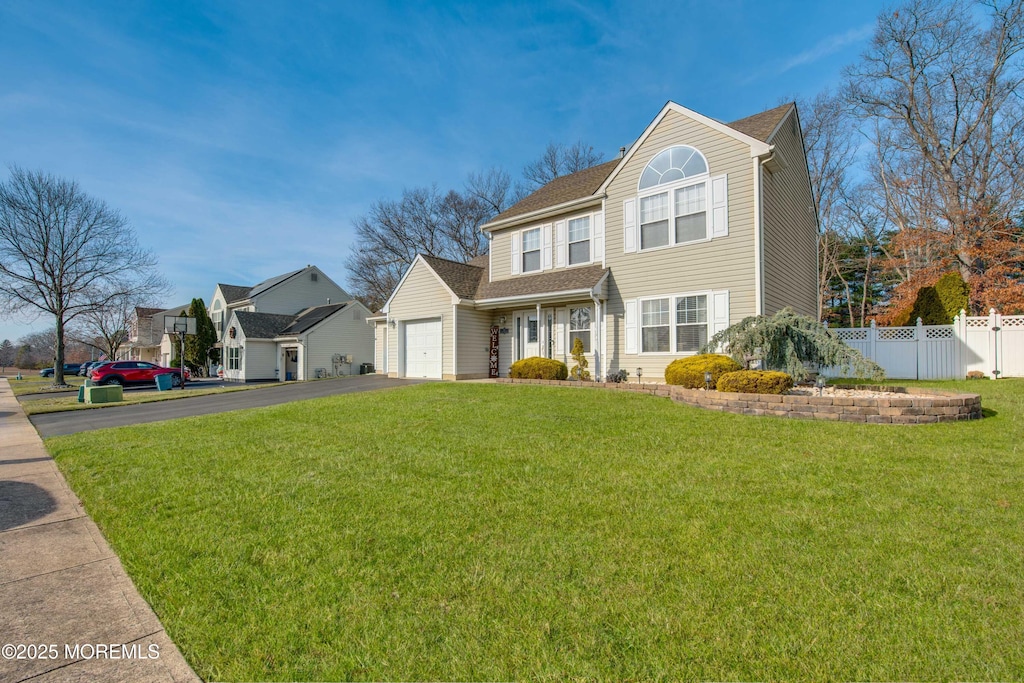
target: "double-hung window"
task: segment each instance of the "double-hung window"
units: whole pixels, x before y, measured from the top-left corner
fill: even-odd
[[[240,355],[241,347],[228,347],[228,370],[240,370]]]
[[[709,238],[709,224],[708,199],[709,191],[708,168],[705,158],[695,149],[688,146],[676,146],[665,150],[654,157],[643,172],[639,185],[639,249],[644,250],[705,240]]]
[[[702,295],[677,297],[675,309],[676,313],[676,337],[675,346],[676,352],[685,353],[697,353],[708,341],[707,295]]]
[[[591,353],[591,307],[582,307],[580,308],[570,308],[569,315],[569,346],[570,352],[573,347],[576,339],[580,339],[583,346],[583,353]]]
[[[671,334],[670,315],[670,298],[642,300],[641,321],[642,352],[649,353],[670,353],[670,338]]]
[[[670,296],[661,298],[642,300],[640,310],[641,345],[640,350],[644,353],[697,353],[709,340],[709,297],[705,294],[694,295]]]
[[[540,271],[541,267],[541,232],[540,227],[522,232],[522,272]]]
[[[568,220],[568,264],[573,265],[591,262],[591,220],[589,216]]]

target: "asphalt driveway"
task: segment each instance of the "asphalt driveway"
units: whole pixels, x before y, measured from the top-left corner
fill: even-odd
[[[285,403],[340,394],[391,388],[420,383],[424,380],[409,380],[389,378],[377,375],[366,375],[345,378],[302,382],[252,390],[114,407],[39,414],[29,418],[42,438],[105,428],[160,421]]]

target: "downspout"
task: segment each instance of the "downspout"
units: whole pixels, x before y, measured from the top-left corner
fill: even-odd
[[[457,317],[457,304],[452,304],[452,323],[453,331],[452,354],[452,361],[453,379],[457,381],[458,380],[457,349],[458,338]]]
[[[543,350],[545,348],[546,340],[541,341],[541,330],[545,329],[542,323],[542,311],[540,301],[536,305],[537,324],[538,334],[538,356],[544,357]],[[528,319],[527,321],[527,327],[528,325]]]
[[[592,291],[591,298],[595,305],[595,312],[594,323],[596,328],[595,335],[597,338],[592,346],[594,353],[595,366],[594,371],[594,380],[599,381],[603,376],[603,354],[604,356],[603,344],[602,303]],[[598,349],[602,349],[599,355]]]
[[[760,158],[755,157],[752,161],[755,180],[754,205],[755,220],[754,227],[754,244],[755,260],[754,269],[755,289],[754,293],[755,315],[763,315],[764,311],[763,290],[764,286],[763,277],[763,228],[762,201],[763,183],[762,178],[763,171]]]

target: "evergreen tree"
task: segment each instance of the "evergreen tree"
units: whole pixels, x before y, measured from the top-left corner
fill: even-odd
[[[14,365],[15,353],[15,348],[9,339],[4,339],[0,344],[0,370],[6,369],[6,367]]]
[[[186,365],[194,372],[200,372],[206,369],[208,364],[208,351],[216,342],[216,332],[213,323],[208,314],[204,301],[200,297],[192,300],[187,316],[195,318],[196,322],[196,334],[187,336],[185,343],[185,357]]]

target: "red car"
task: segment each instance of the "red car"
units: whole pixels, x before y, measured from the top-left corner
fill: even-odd
[[[89,374],[92,381],[101,385],[117,384],[124,385],[156,384],[156,376],[168,374],[172,375],[172,386],[182,386],[182,380],[180,368],[162,367],[151,363],[140,361],[118,361],[101,365]]]

